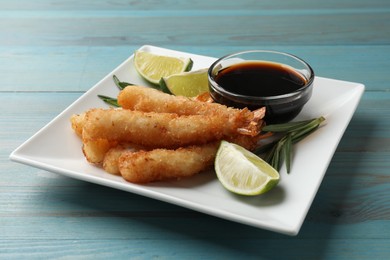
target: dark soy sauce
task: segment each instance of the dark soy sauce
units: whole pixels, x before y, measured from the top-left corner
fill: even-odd
[[[210,92],[211,97],[217,102],[229,106],[240,108],[246,107],[251,110],[254,110],[264,106],[266,107],[266,112],[265,119],[267,123],[281,123],[289,121],[299,114],[304,105],[310,98],[312,91],[311,84],[303,75],[286,65],[271,62],[249,61],[230,66],[218,72],[214,79],[217,84],[227,92],[217,91],[211,87]],[[295,93],[291,96],[286,96],[274,99],[274,97],[289,93]],[[244,96],[240,98],[228,93]]]
[[[232,93],[249,96],[262,97],[267,97],[281,95],[289,93],[299,89],[307,83],[306,79],[300,74],[292,69],[281,64],[268,62],[246,62],[242,63],[236,64],[220,71],[214,80],[226,90]]]

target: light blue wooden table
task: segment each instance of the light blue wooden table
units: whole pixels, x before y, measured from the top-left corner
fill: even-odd
[[[0,166],[0,259],[90,258],[95,259],[211,259],[245,258],[252,259],[390,259],[390,45],[390,0],[346,0],[342,1],[276,0],[253,1],[249,0],[181,1],[166,0],[154,1],[115,1],[1,0],[0,5],[0,89],[1,93],[0,136],[1,151]],[[121,191],[73,179],[9,161],[9,154],[136,50],[145,43],[177,50],[215,57],[245,49],[272,49],[294,53],[309,62],[319,76],[363,83],[367,89],[336,151],[300,232],[295,238],[223,220],[166,203]]]

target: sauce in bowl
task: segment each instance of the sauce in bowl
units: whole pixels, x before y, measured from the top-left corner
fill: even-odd
[[[307,81],[303,76],[292,69],[277,63],[267,62],[242,62],[244,63],[236,64],[220,71],[214,80],[220,85],[223,86],[225,90],[235,93],[243,95],[265,97],[276,96],[290,93],[299,89],[305,85]]]
[[[277,52],[261,51],[249,51],[224,57],[215,62],[209,69],[209,83],[210,95],[216,102],[235,107],[242,108],[246,107],[252,110],[265,106],[266,108],[266,119],[267,123],[280,123],[289,121],[299,114],[305,104],[310,98],[312,91],[312,85],[314,78],[314,73],[310,66],[298,58],[291,55]],[[256,59],[252,57],[257,55],[266,56],[270,60]],[[281,60],[279,56],[283,56]]]

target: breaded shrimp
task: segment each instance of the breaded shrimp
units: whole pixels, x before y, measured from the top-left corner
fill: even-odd
[[[148,147],[169,148],[174,148],[196,144],[203,144],[221,139],[238,134],[237,129],[240,125],[227,125],[223,117],[215,116],[194,115],[188,116],[179,116],[176,114],[133,111],[124,109],[92,109],[86,113],[82,136],[83,142],[93,141],[100,138],[106,139],[110,142],[128,142]]]
[[[83,136],[82,135],[82,130],[84,125],[85,119],[85,113],[81,113],[83,114],[75,114],[71,116],[71,120],[70,118],[72,128],[79,137]]]
[[[165,149],[156,149],[149,151],[140,151],[136,152],[126,151],[119,157],[118,164],[119,170],[123,178],[130,182],[137,183],[144,183],[189,177],[207,169],[212,166],[218,147],[219,141],[199,146],[195,146],[181,147],[175,150]]]
[[[145,153],[138,153],[138,161],[147,160],[146,156],[150,156],[146,152],[145,148],[136,146],[133,144],[118,144],[118,145],[108,150],[105,155],[102,166],[104,170],[112,174],[121,175],[118,164],[120,158],[123,154],[142,150]],[[257,145],[258,140],[259,140],[263,137],[261,136],[253,138],[246,136],[237,136],[227,140],[231,142],[235,143],[249,150],[253,150]],[[159,149],[161,150],[159,157],[160,161],[168,161],[178,157],[183,156],[183,149],[171,150],[164,149],[170,152],[162,153],[163,149]],[[210,150],[206,149],[203,149],[207,144],[201,149],[191,149],[192,153],[187,153],[187,160],[190,156],[190,161],[192,161],[196,158],[210,156]],[[142,160],[142,155],[146,157]],[[147,167],[146,165],[138,167]]]
[[[127,150],[127,148],[121,145],[119,145],[112,148],[107,151],[104,157],[102,166],[105,171],[112,174],[116,175],[120,175],[120,172],[118,166],[118,161],[119,157],[123,154],[123,152]]]
[[[104,138],[96,138],[96,139],[85,141],[83,141],[82,151],[88,162],[95,164],[101,164],[108,150],[117,145],[119,143],[116,141],[111,141]]]
[[[116,175],[120,175],[119,169],[118,166],[118,160],[121,155],[125,152],[135,152],[141,150],[145,150],[141,147],[139,147],[133,144],[123,143],[124,144],[119,144],[109,149],[106,153],[103,160],[102,166],[104,170],[112,174]]]
[[[224,119],[226,125],[240,126],[236,129],[240,131],[242,130],[241,134],[249,135],[253,136],[257,135],[262,124],[261,120],[264,116],[265,112],[265,108],[252,112],[246,108],[240,109],[231,108],[217,103],[203,102],[194,100],[184,97],[170,95],[152,88],[136,86],[128,86],[120,92],[118,96],[118,102],[124,109],[128,109],[147,112],[170,113],[174,113],[180,115],[204,115],[217,116]]]

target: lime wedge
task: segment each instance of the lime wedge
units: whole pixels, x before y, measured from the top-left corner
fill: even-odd
[[[139,50],[135,52],[134,59],[134,63],[136,71],[145,79],[150,82],[154,84],[158,85],[161,78],[169,76],[173,74],[181,73],[187,71],[189,71],[192,67],[193,62],[190,58],[176,57],[158,55],[153,53]]]
[[[215,161],[215,170],[218,178],[222,185],[228,190],[237,194],[250,196],[264,193],[276,186],[279,181],[279,173],[267,163],[255,154],[238,145],[224,141],[222,141],[218,150]]]
[[[205,92],[208,92],[208,78],[207,74],[208,68],[194,71],[176,74],[166,77],[161,78],[160,83],[160,88],[165,92],[180,96],[190,97],[194,97],[199,95]]]

